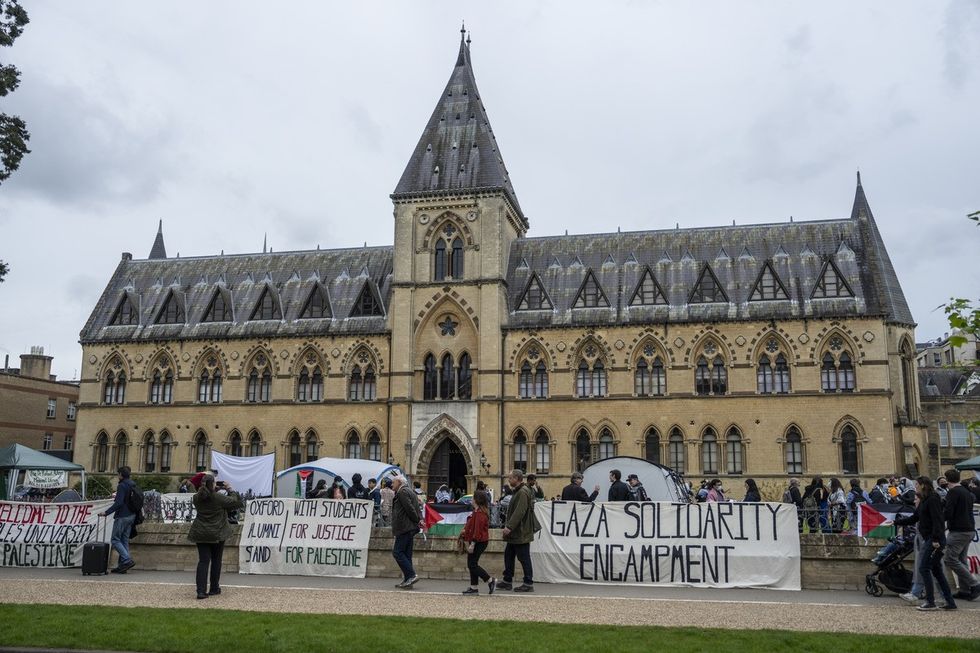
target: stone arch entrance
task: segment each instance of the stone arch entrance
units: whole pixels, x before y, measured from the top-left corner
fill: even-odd
[[[422,461],[425,466],[427,483],[426,492],[429,497],[433,497],[440,486],[444,484],[448,486],[451,491],[458,489],[465,495],[468,491],[468,478],[472,473],[465,450],[449,432],[444,431],[437,436],[435,445],[428,453]]]

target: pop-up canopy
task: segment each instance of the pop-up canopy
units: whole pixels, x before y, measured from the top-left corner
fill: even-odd
[[[979,456],[966,460],[955,465],[955,468],[959,470],[967,470],[980,471],[980,456]]]
[[[0,488],[4,493],[4,498],[13,496],[20,471],[31,470],[47,470],[73,472],[80,472],[82,479],[82,495],[85,496],[85,470],[84,466],[55,457],[19,444],[13,444],[0,448],[0,470],[3,474],[5,482],[0,484]]]
[[[332,485],[336,477],[342,478],[345,489],[350,487],[354,473],[361,474],[363,484],[367,485],[369,479],[374,478],[380,484],[382,478],[391,477],[401,472],[400,468],[386,463],[362,459],[320,458],[320,459],[295,466],[278,473],[276,477],[276,497],[305,498],[305,489],[309,483],[314,486],[320,480],[326,480],[328,486]],[[303,476],[313,479],[304,482]]]

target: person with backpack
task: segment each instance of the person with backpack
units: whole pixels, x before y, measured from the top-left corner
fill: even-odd
[[[826,509],[828,504],[829,493],[825,487],[821,477],[814,477],[811,482],[804,491],[802,499],[805,518],[811,533],[817,532],[818,522],[821,531],[826,531],[827,525]]]
[[[127,466],[118,467],[118,476],[119,480],[113,505],[98,515],[105,517],[113,513],[114,519],[111,540],[111,545],[118,555],[118,562],[116,567],[111,570],[112,573],[123,574],[136,565],[129,552],[129,542],[133,528],[142,509],[143,499],[142,493],[131,478],[131,468]]]

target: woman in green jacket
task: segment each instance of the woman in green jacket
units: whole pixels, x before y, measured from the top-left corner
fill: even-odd
[[[197,513],[189,531],[188,539],[197,545],[199,559],[196,575],[197,599],[204,599],[211,595],[220,595],[220,576],[224,543],[234,532],[228,521],[228,511],[240,510],[245,506],[240,496],[225,481],[216,485],[214,477],[207,473],[203,478],[200,488],[194,496],[193,502]],[[210,568],[210,593],[208,589],[209,566]],[[227,494],[218,491],[223,489]]]

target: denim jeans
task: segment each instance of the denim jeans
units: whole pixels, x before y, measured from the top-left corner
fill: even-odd
[[[948,606],[955,606],[951,591],[943,570],[942,562],[945,540],[943,540],[941,548],[935,548],[930,540],[925,542],[923,555],[919,570],[925,590],[925,602],[931,604],[935,602],[933,579],[938,585],[941,593]]]
[[[532,563],[530,553],[530,543],[521,544],[507,543],[504,552],[504,563],[503,580],[508,583],[512,582],[515,570],[515,557],[520,561],[524,575],[523,580],[524,584],[530,585],[533,584],[533,574]]]
[[[414,538],[417,531],[411,531],[400,535],[396,535],[392,552],[393,557],[401,570],[406,581],[416,575],[412,562]]]
[[[131,559],[129,549],[129,538],[135,519],[135,515],[130,515],[126,517],[116,517],[114,520],[111,539],[111,546],[119,555],[118,564],[128,563]]]

